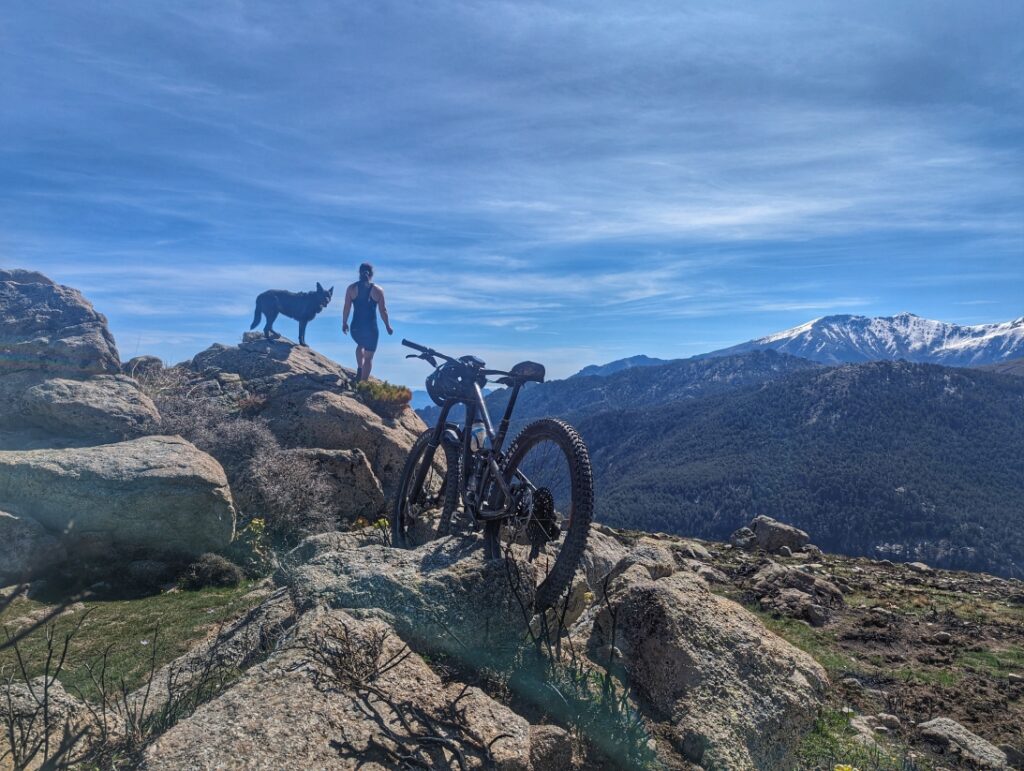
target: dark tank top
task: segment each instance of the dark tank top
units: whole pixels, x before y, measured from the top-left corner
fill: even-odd
[[[376,319],[377,301],[372,298],[372,292],[374,285],[368,282],[358,282],[357,295],[353,302],[353,326],[376,326]]]

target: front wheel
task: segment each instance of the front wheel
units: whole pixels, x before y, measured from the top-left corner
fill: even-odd
[[[585,548],[593,513],[593,478],[588,450],[576,430],[563,421],[549,418],[533,422],[524,428],[510,446],[502,474],[517,503],[515,511],[506,519],[488,522],[485,531],[487,554],[492,558],[507,555],[525,559],[537,568],[536,610],[542,611],[553,606],[572,580]]]
[[[438,447],[431,448],[430,443],[435,429],[428,429],[416,440],[407,458],[399,484],[391,517],[391,535],[393,547],[412,548],[446,533],[459,502],[458,453],[443,441]],[[423,480],[417,485],[417,479]]]

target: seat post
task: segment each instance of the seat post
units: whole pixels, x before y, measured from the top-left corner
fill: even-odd
[[[523,385],[523,382],[517,379],[511,393],[495,439],[494,446],[495,450],[500,450],[503,443],[510,424],[510,421],[519,392]]]

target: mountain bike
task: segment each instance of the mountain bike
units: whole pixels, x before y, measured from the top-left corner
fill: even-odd
[[[584,550],[593,514],[593,477],[588,451],[576,430],[564,421],[548,417],[527,424],[504,449],[518,394],[527,383],[544,382],[545,368],[534,362],[521,362],[508,371],[488,369],[484,361],[474,356],[452,357],[405,339],[402,344],[419,352],[406,357],[422,359],[435,368],[426,381],[428,394],[441,409],[437,423],[418,438],[410,451],[399,483],[391,521],[392,541],[396,547],[414,547],[428,540],[470,528],[483,531],[486,556],[492,560],[508,553],[533,563],[538,573],[536,606],[542,610],[552,606],[571,582]],[[508,388],[508,401],[499,424],[494,428],[482,390],[491,380]],[[447,421],[452,408],[461,404],[466,409],[462,424]]]

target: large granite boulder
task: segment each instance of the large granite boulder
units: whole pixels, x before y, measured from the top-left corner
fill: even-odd
[[[367,457],[374,472],[381,481],[385,494],[390,495],[396,487],[408,453],[417,436],[426,427],[411,409],[398,418],[384,418],[349,394],[321,390],[286,393],[272,399],[261,415],[282,444],[288,447],[309,447],[327,449],[359,449]]]
[[[20,517],[0,510],[0,587],[32,578],[43,573],[66,558],[66,551],[57,537],[50,533],[35,520],[27,517]]]
[[[403,550],[356,538],[329,533],[309,539],[297,548],[286,580],[301,605],[343,609],[357,615],[380,618],[393,625],[405,640],[422,652],[442,654],[463,660],[470,666],[482,666],[514,655],[524,639],[534,601],[536,578],[531,565],[484,560],[482,543],[476,538],[449,537],[431,541],[414,550]],[[518,572],[518,593],[509,590],[510,569]]]
[[[362,450],[328,450],[312,448],[298,448],[284,451],[286,456],[294,456],[310,463],[321,479],[325,480],[331,491],[331,499],[337,506],[337,517],[346,522],[354,522],[361,518],[372,523],[387,515],[386,502],[381,486]]]
[[[29,370],[42,371],[56,375],[81,376],[120,372],[120,363],[115,342],[107,327],[106,319],[77,290],[57,284],[36,272],[3,269],[0,273],[0,374]]]
[[[457,750],[463,769],[488,768],[527,771],[535,768],[531,758],[531,733],[528,721],[477,688],[442,679],[420,656],[407,650],[400,636],[382,620],[360,619],[341,610],[316,610],[301,618],[292,644],[246,672],[235,685],[166,732],[147,748],[140,767],[148,771],[203,769],[357,768],[380,771],[400,767],[414,759],[416,767],[449,768]]]
[[[735,546],[746,549],[759,548],[771,553],[778,553],[784,548],[794,552],[801,550],[809,541],[809,536],[805,531],[767,516],[759,515],[753,519],[749,525],[734,532],[730,538],[731,543]]]
[[[68,449],[0,452],[0,506],[20,517],[33,519],[81,556],[109,554],[110,546],[179,555],[196,555],[222,548],[234,538],[235,509],[223,470],[215,460],[179,437],[152,436],[103,446]]]
[[[45,380],[26,389],[20,397],[20,416],[23,421],[55,435],[85,438],[97,443],[122,440],[156,432],[160,422],[160,416],[152,400],[141,391],[136,381],[124,376],[101,375],[84,380],[57,378]]]
[[[675,751],[702,768],[756,769],[784,767],[786,759],[812,724],[825,694],[827,679],[824,670],[810,656],[768,632],[756,617],[734,602],[711,593],[705,582],[691,572],[681,571],[653,579],[650,567],[639,561],[614,581],[607,605],[598,606],[596,617],[584,616],[580,623],[590,630],[589,648],[600,659],[600,652],[616,649],[638,692],[643,710],[665,725]]]
[[[988,769],[1008,769],[1006,753],[950,718],[939,717],[919,724],[918,729],[922,737],[943,753],[951,755],[969,768]]]

